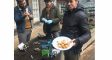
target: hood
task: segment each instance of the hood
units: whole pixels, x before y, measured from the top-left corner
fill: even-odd
[[[78,4],[76,9],[75,10],[75,11],[79,10],[77,11],[81,10],[84,11],[84,6],[80,4]]]
[[[75,12],[80,11],[84,11],[84,6],[80,4],[79,5],[78,3],[77,8],[73,9],[73,11],[67,10],[69,12]]]

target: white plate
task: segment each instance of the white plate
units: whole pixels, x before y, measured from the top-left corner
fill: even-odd
[[[60,37],[55,38],[52,43],[53,47],[59,50],[66,50],[70,49],[73,45],[73,42],[69,43],[71,44],[66,48],[62,48],[58,47],[58,42],[63,40],[67,40],[65,41],[70,42],[72,40],[69,38],[64,36],[60,36]]]

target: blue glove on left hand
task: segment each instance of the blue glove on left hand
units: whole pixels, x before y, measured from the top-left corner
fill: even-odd
[[[48,20],[47,23],[50,24],[54,22],[52,20]]]
[[[43,20],[46,24],[47,23],[47,19],[46,18],[42,18],[42,22]]]

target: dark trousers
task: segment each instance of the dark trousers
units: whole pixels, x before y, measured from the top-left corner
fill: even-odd
[[[69,50],[68,51],[64,51],[57,55],[54,59],[55,60],[79,60],[80,56],[80,52],[78,53],[74,53],[73,51]]]
[[[24,43],[28,42],[29,41],[30,41],[31,34],[32,30],[31,29],[27,29],[29,30],[25,30],[23,33],[19,33],[18,31],[18,34],[19,44],[23,42]]]
[[[80,56],[80,52],[76,53],[72,52],[74,51],[69,50],[64,52],[65,60],[79,60]]]

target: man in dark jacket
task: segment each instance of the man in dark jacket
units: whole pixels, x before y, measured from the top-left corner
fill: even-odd
[[[65,58],[65,60],[79,60],[79,56],[80,56],[81,49],[84,43],[85,43],[89,40],[91,36],[88,24],[88,20],[87,16],[84,12],[84,10],[82,6],[78,3],[78,0],[65,0],[67,4],[67,10],[64,15],[63,20],[62,28],[61,33],[62,36],[65,36],[70,38],[73,39],[74,45],[72,48],[64,52]]]
[[[16,23],[17,31],[18,35],[19,43],[25,43],[29,41],[30,39],[31,34],[32,30],[31,31],[32,25],[31,21],[33,20],[32,14],[32,10],[28,7],[30,6],[27,6],[26,0],[15,0],[17,1],[17,5],[14,9],[14,19]]]
[[[53,3],[53,0],[44,0],[44,1],[46,5],[47,6],[43,9],[40,21],[44,23],[43,30],[46,35],[46,37],[51,37],[51,36],[55,37],[59,35],[60,26],[59,25],[60,20],[60,16],[58,8],[55,7]]]

